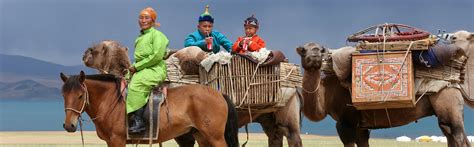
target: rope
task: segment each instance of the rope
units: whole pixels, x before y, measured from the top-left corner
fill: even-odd
[[[422,97],[427,93],[428,89],[426,89],[425,92],[421,93],[423,94],[419,96],[415,103],[415,107],[419,101],[419,99],[420,101]]]
[[[400,67],[396,75],[399,75],[402,70],[404,65],[405,65],[406,58],[408,57],[408,54],[414,42],[415,41],[411,41],[411,43],[410,43],[408,48],[407,49],[403,59],[403,62],[402,62]],[[383,100],[383,102],[386,102],[388,95],[384,95]],[[382,79],[382,83],[383,83],[384,79],[383,77]],[[383,92],[383,87],[382,89],[382,94]],[[401,76],[400,78],[402,78]]]
[[[284,78],[277,80],[269,81],[269,82],[253,83],[249,84],[249,86],[259,85],[273,83],[277,82],[286,81],[292,73],[296,68],[297,67],[293,67],[288,74],[284,76]]]
[[[388,113],[388,109],[386,107],[385,110],[389,123],[390,128],[392,128],[393,127],[391,121],[390,117]]]
[[[250,87],[250,85],[248,85],[246,89],[246,91],[244,95],[244,97],[240,104],[239,105],[240,108],[242,106],[244,101],[246,101],[248,104],[249,105],[248,101],[247,97]],[[253,73],[251,78],[250,83],[254,83],[253,82],[255,78],[256,72],[257,72],[259,67],[261,64],[262,63],[258,63]],[[251,106],[247,106],[249,107]]]
[[[83,112],[85,107],[89,102],[89,96],[87,88],[85,84],[81,85],[81,86],[85,92],[84,93],[82,96],[82,97],[84,100],[83,104],[80,110],[81,111],[75,110],[77,109],[71,108],[69,107],[65,108],[65,111],[69,110],[75,112],[79,114],[79,118],[81,116],[82,112]]]
[[[459,85],[460,88],[457,89],[460,89],[462,95],[463,95],[465,99],[469,101],[474,102],[474,98],[471,98],[470,95],[467,94],[463,86],[461,85],[463,84],[456,84]]]
[[[305,87],[300,87],[302,88],[304,92],[306,92],[310,94],[315,93],[317,90],[318,92],[318,90],[320,86],[320,82],[321,84],[320,80],[321,80],[320,77],[317,83],[318,83],[318,84],[316,88],[312,91],[310,91],[304,88]]]
[[[153,104],[154,106],[153,101],[153,93],[152,91],[151,96],[149,99],[149,146],[152,147],[153,135],[153,124],[154,126],[153,121]]]
[[[79,126],[81,134],[82,145],[83,147],[85,146],[84,141],[82,125],[82,122],[83,120],[81,115],[84,110],[85,107],[88,103],[89,105],[89,97],[88,90],[85,84],[81,84],[81,86],[85,92],[84,93],[82,96],[82,97],[84,100],[83,104],[79,112],[78,110],[77,110],[73,108],[68,108],[70,107],[65,108],[65,111],[69,110],[75,112],[76,114],[77,112],[79,116],[78,118],[79,122]]]
[[[125,90],[128,84],[126,81],[127,80],[123,80],[121,81],[125,81],[124,87],[123,89],[121,88],[120,87],[121,93],[119,96],[119,97],[111,109],[108,110],[106,114],[105,112],[105,115],[100,116],[96,116],[96,117],[90,119],[89,122],[92,121],[96,120],[97,119],[102,117],[107,116],[115,109],[119,102],[120,97],[124,97],[123,96],[125,92]],[[124,101],[126,100],[124,99],[123,99]]]
[[[246,91],[244,95],[244,98],[239,105],[240,108],[245,100],[247,102],[247,106],[249,117],[250,123],[253,122],[253,119],[251,111],[250,104],[248,101],[250,101],[247,98],[248,93],[251,86],[249,85],[248,84]],[[254,81],[256,73],[257,72],[259,67],[262,64],[259,62],[256,67],[252,75],[250,82],[251,84]],[[242,146],[244,147],[245,145],[246,144],[245,142]],[[246,124],[246,128],[247,130],[247,126]],[[248,141],[248,137],[247,140],[246,142]]]
[[[79,116],[79,123],[81,135],[82,145],[84,147],[85,146],[83,134],[82,123],[82,118],[83,117]]]
[[[383,38],[383,48],[382,57],[380,57],[379,52],[379,50],[377,50],[377,61],[378,59],[377,65],[379,66],[380,70],[381,74],[382,72],[382,77],[385,77],[385,74],[383,66],[385,65],[381,64],[385,58],[385,54],[386,40],[386,35],[385,33],[386,25],[384,25],[382,34]],[[385,78],[382,78],[381,85],[381,93],[384,94],[383,84],[385,83]],[[382,99],[385,103],[385,100],[387,96],[388,95],[384,95],[382,98]]]
[[[83,135],[82,122],[87,120],[84,120],[81,115],[84,111],[85,106],[90,104],[89,98],[89,94],[88,89],[86,85],[86,84],[81,85],[81,86],[84,90],[85,91],[82,97],[84,100],[83,104],[80,110],[79,111],[73,108],[68,108],[70,107],[65,108],[65,111],[69,110],[79,114],[79,117],[78,117],[81,134],[82,145],[84,146],[84,139]],[[93,121],[104,116],[108,116],[116,107],[119,101],[118,98],[114,105],[105,115],[96,117],[90,119],[89,122]],[[125,90],[125,88],[122,92],[122,95]],[[120,96],[122,96],[121,94]]]
[[[246,140],[242,145],[242,147],[245,147],[249,140],[248,126],[246,123],[245,128],[246,136]]]

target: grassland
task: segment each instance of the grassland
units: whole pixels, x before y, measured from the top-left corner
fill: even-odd
[[[60,131],[54,132],[48,131],[40,132],[0,132],[0,147],[57,147],[78,147],[82,146],[81,141],[81,136],[79,132],[73,133],[68,133]],[[448,146],[444,143],[424,142],[397,142],[393,139],[371,139],[370,142],[371,146],[378,147],[443,147]],[[315,147],[339,147],[343,146],[342,144],[336,136],[302,135],[303,142],[304,146]],[[84,132],[84,140],[87,147],[101,147],[106,146],[104,141],[100,140],[93,131]],[[267,137],[263,134],[255,134],[251,133],[249,143],[248,141],[247,147],[262,147],[267,146]],[[164,147],[177,147],[177,144],[172,140],[164,143]],[[245,134],[241,133],[239,136],[241,144],[245,142],[246,138]],[[144,147],[149,145],[138,145]],[[285,141],[283,145],[287,146]],[[130,147],[135,145],[129,145]]]

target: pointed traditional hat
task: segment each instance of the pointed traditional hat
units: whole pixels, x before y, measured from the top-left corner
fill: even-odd
[[[205,10],[206,11],[202,14],[201,14],[199,18],[199,22],[206,21],[210,21],[208,22],[214,23],[214,19],[210,13],[209,12],[209,5],[206,5]]]

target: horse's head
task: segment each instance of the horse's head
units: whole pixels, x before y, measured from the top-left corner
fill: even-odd
[[[121,45],[117,41],[105,40],[88,48],[84,53],[83,57],[83,61],[86,66],[91,68],[98,69],[102,73],[108,73],[113,74],[119,76],[123,76],[126,72],[125,70],[130,66],[130,62],[128,58],[128,48]],[[112,68],[121,68],[119,69],[110,69]],[[111,66],[113,65],[119,65],[117,66]]]
[[[301,56],[301,63],[304,69],[307,70],[317,70],[321,68],[323,57],[325,55],[327,55],[328,51],[327,49],[322,46],[318,44],[313,42],[309,42],[302,46],[296,48],[297,53]]]
[[[63,126],[64,129],[69,132],[75,132],[77,128],[78,119],[80,115],[84,110],[86,103],[87,105],[88,99],[88,94],[87,89],[84,82],[85,80],[85,75],[83,71],[82,70],[78,76],[74,76],[68,77],[62,73],[61,72],[60,76],[64,83],[62,89],[62,94],[64,98],[65,114],[66,112],[65,120]]]
[[[467,31],[461,30],[463,31],[458,31],[454,33],[453,34],[450,38],[451,43],[452,43],[456,46],[460,48],[464,51],[466,55],[469,55],[470,51],[474,49],[474,45],[471,44],[474,44],[474,33],[472,33]]]

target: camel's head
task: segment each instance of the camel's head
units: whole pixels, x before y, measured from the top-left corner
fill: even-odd
[[[456,46],[464,50],[465,54],[469,55],[470,51],[474,49],[474,45],[472,45],[474,42],[474,33],[472,33],[467,31],[461,30],[463,31],[458,31],[453,34],[450,38],[451,43],[452,43]]]
[[[84,52],[83,59],[84,64],[88,67],[95,68],[99,68],[105,65],[106,63],[105,64],[109,51],[110,53],[110,41],[103,41],[90,47]]]
[[[128,48],[126,47],[121,46],[118,42],[109,40],[105,40],[88,48],[84,53],[83,57],[83,61],[86,66],[92,68],[103,70],[110,70],[107,68],[109,68],[111,64],[123,64],[127,67],[122,67],[124,68],[128,68],[127,64],[128,62],[129,64],[128,53]],[[127,60],[125,61],[117,61],[119,60]]]
[[[313,42],[309,42],[302,46],[296,48],[297,53],[301,56],[301,63],[304,69],[307,70],[317,70],[321,68],[323,56],[327,54],[328,52],[328,50],[322,46],[318,44]]]

